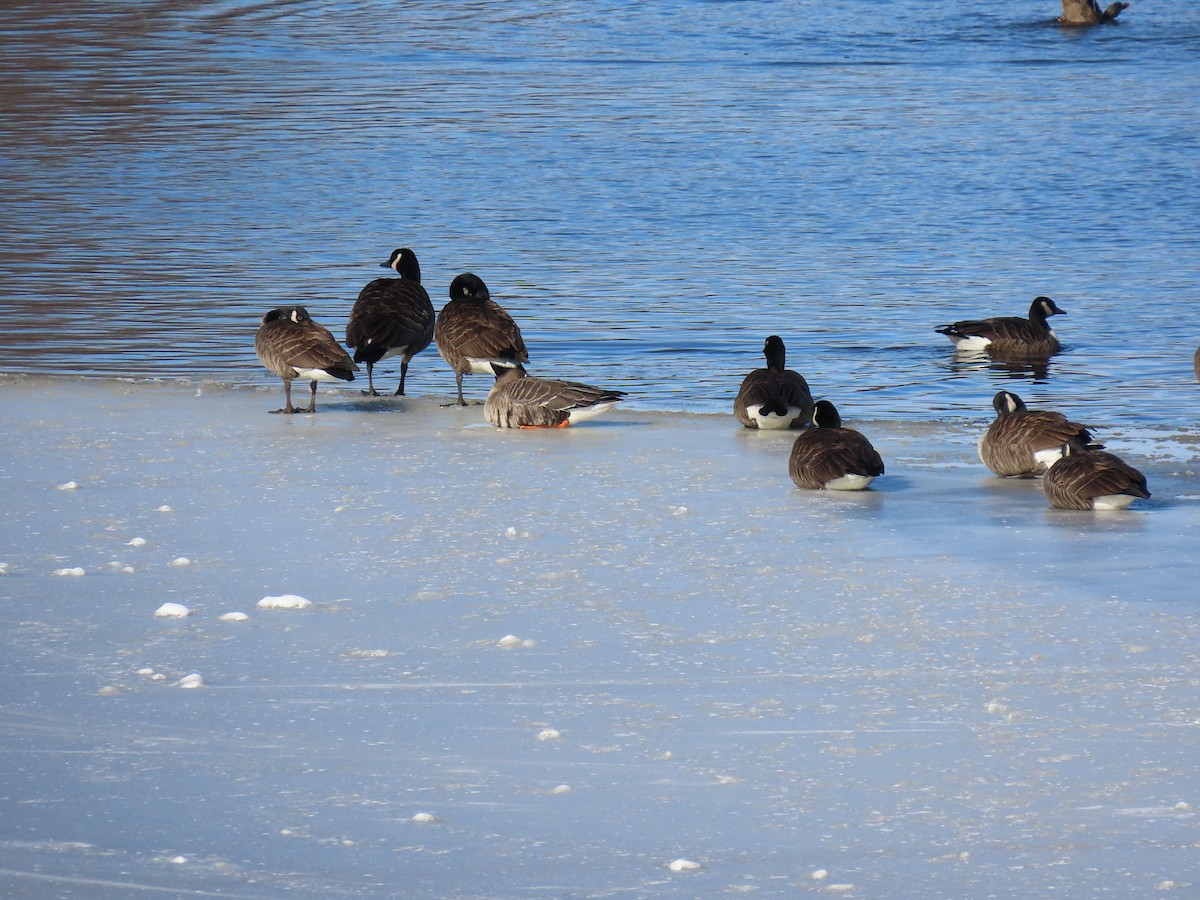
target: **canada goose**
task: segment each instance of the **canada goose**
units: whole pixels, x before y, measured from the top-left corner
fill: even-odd
[[[960,351],[982,351],[1003,356],[1047,356],[1059,352],[1061,345],[1046,321],[1049,316],[1065,313],[1049,297],[1039,296],[1032,303],[1028,318],[1012,317],[997,317],[979,320],[965,320],[937,327],[935,331],[947,336]]]
[[[1051,506],[1061,509],[1080,510],[1113,510],[1126,508],[1136,499],[1145,499],[1150,497],[1145,476],[1113,454],[1098,450],[1078,450],[1064,443],[1060,459],[1051,465],[1042,480],[1043,491]]]
[[[255,351],[263,365],[283,379],[285,394],[285,407],[272,412],[283,413],[316,412],[315,400],[318,381],[341,380],[352,381],[358,366],[338,343],[329,330],[314,321],[303,306],[273,308],[263,316],[255,338]],[[293,406],[291,398],[291,381],[297,378],[311,379],[311,397],[307,411]]]
[[[789,474],[798,487],[813,489],[846,490],[862,490],[885,471],[883,461],[866,437],[856,430],[842,427],[840,416],[835,406],[829,400],[820,400],[815,405],[812,420],[816,427],[802,432],[794,442],[789,462]]]
[[[508,359],[494,359],[489,363],[497,378],[484,404],[485,419],[496,427],[509,428],[566,427],[595,417],[610,409],[625,396],[625,392],[601,388],[575,382],[551,380],[529,376],[519,361]]]
[[[454,278],[449,290],[450,300],[437,316],[434,335],[439,353],[456,374],[458,406],[466,406],[462,393],[462,378],[467,373],[494,374],[490,361],[506,357],[521,363],[529,362],[528,353],[519,328],[506,311],[492,300],[487,287],[481,279],[472,273],[463,273]]]
[[[734,402],[734,415],[745,427],[755,429],[775,429],[802,428],[812,420],[813,400],[805,379],[798,373],[786,368],[786,349],[781,337],[773,335],[766,339],[763,351],[767,363],[766,368],[755,369],[745,376]]]
[[[1193,364],[1194,362],[1194,368],[1197,380],[1200,381],[1200,349],[1197,349],[1194,355]]]
[[[380,265],[394,270],[400,277],[373,279],[361,290],[350,314],[346,329],[346,345],[354,351],[354,362],[365,363],[368,376],[368,396],[379,396],[373,385],[373,367],[382,360],[394,356],[401,356],[401,374],[396,396],[404,396],[406,376],[410,360],[429,345],[433,339],[435,312],[426,289],[422,286],[419,263],[412,249],[402,248],[393,251],[388,260]]]
[[[995,474],[1001,476],[1030,476],[1042,474],[1054,462],[1061,457],[1061,448],[1065,443],[1078,450],[1102,449],[1103,445],[1094,442],[1088,427],[1069,420],[1061,413],[1053,411],[1030,411],[1018,395],[1002,390],[995,395],[993,403],[997,416],[979,439],[977,449],[980,460]]]

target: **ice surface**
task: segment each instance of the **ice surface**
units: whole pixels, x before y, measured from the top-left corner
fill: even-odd
[[[993,479],[973,457],[977,433],[939,422],[855,422],[884,454],[889,472],[861,495],[796,490],[787,475],[788,435],[746,432],[725,416],[621,411],[578,429],[520,433],[479,427],[481,408],[441,409],[433,399],[361,399],[349,389],[323,391],[317,416],[268,416],[276,391],[22,378],[0,380],[3,578],[0,895],[124,897],[155,890],[228,896],[789,896],[829,892],[888,897],[1117,896],[1196,892],[1200,731],[1197,477],[1184,432],[1140,435],[1153,499],[1105,516],[1049,510],[1036,482]],[[231,626],[229,611],[293,591],[316,602],[304,613],[264,610]],[[146,537],[135,572],[116,571],[132,534]],[[148,615],[167,601],[193,609],[185,619]],[[86,490],[47,490],[73,476]],[[34,460],[24,449],[30,433],[44,450]],[[53,577],[70,566],[88,578]]]

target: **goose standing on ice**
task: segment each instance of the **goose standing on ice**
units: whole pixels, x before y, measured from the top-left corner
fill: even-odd
[[[835,406],[828,400],[820,400],[815,405],[812,421],[816,427],[802,432],[794,442],[789,461],[789,473],[796,486],[809,489],[848,490],[862,490],[885,471],[883,460],[866,437],[856,430],[842,427],[840,416]]]
[[[1102,449],[1103,445],[1095,443],[1088,427],[1069,420],[1061,412],[1029,410],[1021,398],[1010,391],[999,391],[992,401],[997,415],[978,442],[977,449],[980,460],[995,474],[1003,477],[1042,475],[1053,462],[1060,458],[1063,445],[1068,444],[1075,450]]]
[[[393,250],[388,260],[380,265],[394,270],[400,277],[373,279],[361,290],[350,314],[346,329],[346,345],[355,351],[353,358],[356,363],[365,363],[368,376],[368,396],[380,396],[373,386],[373,368],[379,361],[395,356],[401,356],[401,374],[396,396],[404,396],[407,371],[410,359],[430,345],[434,335],[435,312],[426,289],[422,286],[419,263],[413,251],[407,248]]]
[[[434,337],[439,353],[456,374],[458,406],[466,406],[462,393],[462,377],[468,373],[493,374],[492,360],[505,358],[522,363],[529,362],[528,352],[519,328],[509,314],[491,299],[487,286],[480,278],[472,273],[463,273],[454,278],[449,290],[450,300],[437,316]]]
[[[778,430],[803,427],[811,421],[814,404],[807,382],[799,373],[786,368],[786,349],[781,337],[773,335],[766,339],[763,351],[766,361],[766,368],[755,369],[745,376],[734,402],[734,415],[743,426],[753,429],[769,429]]]
[[[303,306],[274,308],[264,315],[255,338],[255,351],[263,365],[283,380],[285,395],[285,407],[273,412],[286,414],[317,411],[315,400],[318,381],[342,380],[353,381],[358,367],[328,329],[314,321]],[[297,378],[311,379],[310,404],[306,410],[292,406],[291,381]]]
[[[1110,510],[1125,509],[1136,499],[1146,499],[1150,497],[1145,476],[1113,454],[1099,450],[1077,450],[1065,444],[1060,459],[1050,466],[1042,480],[1043,491],[1051,506],[1061,509],[1076,510]]]
[[[1014,317],[996,317],[978,320],[965,320],[937,327],[935,331],[947,336],[959,351],[972,352],[984,351],[998,356],[1023,357],[1049,356],[1061,350],[1061,344],[1047,322],[1048,316],[1066,314],[1049,297],[1039,296],[1032,303],[1028,318]]]
[[[625,396],[625,392],[601,388],[576,382],[552,380],[529,376],[519,361],[508,359],[494,359],[490,362],[496,380],[484,404],[484,414],[488,422],[499,428],[526,428],[567,427],[595,417],[609,410]]]

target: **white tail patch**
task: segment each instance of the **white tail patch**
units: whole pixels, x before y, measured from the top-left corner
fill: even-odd
[[[826,490],[851,491],[862,490],[869,486],[874,480],[874,476],[863,475],[857,474],[849,473],[845,475],[829,481],[825,483]]]

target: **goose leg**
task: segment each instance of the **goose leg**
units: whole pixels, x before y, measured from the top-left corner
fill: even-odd
[[[306,411],[309,413],[315,413],[316,409],[316,405],[315,401],[318,384],[317,380],[311,380],[311,387],[310,404]]]
[[[398,396],[405,396],[405,384],[408,367],[408,362],[405,358],[401,363],[401,373],[400,382],[395,395]]]
[[[281,409],[269,411],[275,414],[290,414],[298,411],[292,406],[291,393],[291,381],[285,378],[283,382],[285,393],[285,406]]]

